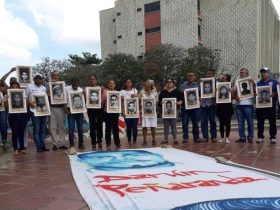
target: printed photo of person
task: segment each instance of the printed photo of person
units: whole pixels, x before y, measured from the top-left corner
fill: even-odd
[[[3,94],[4,93],[0,92],[0,111],[4,111],[4,99]]]
[[[110,98],[109,101],[110,99],[109,103],[110,107],[108,108],[114,109],[118,109],[119,107],[119,100],[118,95],[114,94],[113,94],[109,96],[111,97]]]
[[[187,101],[188,105],[196,105],[197,103],[197,99],[196,92],[194,91],[189,91],[187,94]]]
[[[166,101],[165,104],[165,114],[168,115],[173,115],[174,114],[174,110],[172,101],[168,100],[170,101]]]
[[[229,97],[229,90],[227,86],[223,85],[221,87],[220,85],[219,92],[219,99],[228,99]]]
[[[124,102],[125,116],[127,118],[138,118],[139,116],[139,108],[138,103],[139,105],[139,101],[138,97],[134,97],[136,98],[124,98]]]
[[[72,105],[73,109],[81,109],[85,108],[83,106],[82,96],[79,94],[73,94],[72,97]]]
[[[136,103],[135,105],[136,101],[134,99],[133,101],[129,101],[127,105],[127,113],[130,114],[136,114]]]
[[[177,103],[176,105],[177,98],[163,98],[162,101],[162,118],[176,118],[177,116]]]
[[[53,98],[55,100],[64,100],[63,88],[62,85],[58,84],[54,84],[53,86],[52,84]]]
[[[32,82],[32,70],[31,66],[18,66],[16,71],[17,75],[17,80],[21,85],[21,86],[25,87],[27,84]]]
[[[205,81],[204,83],[203,81],[204,87],[203,86],[204,91],[204,94],[212,94],[213,92],[212,82],[210,81]]]
[[[257,87],[256,88],[256,94],[257,92],[256,101],[256,108],[268,108],[272,107],[272,97],[271,99],[272,93],[272,87],[270,86],[259,86]]]
[[[144,117],[149,117],[153,118],[156,117],[156,109],[155,104],[156,106],[155,102],[156,103],[154,98],[142,98],[142,103],[141,101],[142,107],[142,112]]]
[[[270,103],[270,95],[269,90],[264,89],[260,91],[259,102],[260,103]]]
[[[242,82],[241,85],[241,95],[247,95],[251,93],[250,90],[250,86],[249,88],[248,82]]]
[[[22,93],[20,92],[13,92],[12,94],[11,92],[11,97],[12,105],[11,103],[12,109],[16,109],[23,108],[24,106],[24,98]]]
[[[96,90],[90,90],[90,94],[88,95],[90,95],[89,102],[91,104],[98,104],[99,102],[99,92]]]
[[[215,85],[217,85],[216,88],[217,89],[216,96],[216,103],[230,103],[231,101],[231,83],[229,82],[220,82]]]
[[[149,114],[153,113],[153,103],[150,101],[146,101],[144,104],[144,109],[145,113]]]
[[[184,90],[184,94],[185,108],[188,109],[192,109],[199,108],[200,106],[199,99],[198,88],[189,88]]]
[[[36,96],[35,98],[36,104],[36,108],[37,112],[43,112],[47,111],[47,105],[46,107],[45,97],[43,96]]]
[[[215,78],[213,77],[209,78],[202,78],[201,81],[200,85],[201,89],[200,88],[201,92],[201,98],[210,98],[215,97]]]

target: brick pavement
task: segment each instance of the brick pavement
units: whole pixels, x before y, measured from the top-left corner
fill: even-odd
[[[14,210],[19,209],[23,210],[40,209],[63,210],[67,209],[76,210],[84,210],[88,208],[79,193],[73,180],[71,172],[68,158],[64,151],[53,151],[37,154],[33,144],[31,144],[29,150],[32,153],[25,155],[13,156],[11,149],[2,153],[0,157],[0,210]],[[242,143],[236,143],[233,141],[237,139],[237,131],[231,131],[231,144],[212,143],[210,142],[198,144],[189,143],[185,145],[179,144],[176,148],[185,150],[212,157],[223,156],[227,159],[242,164],[275,172],[280,173],[280,141],[275,145],[270,145],[268,139],[263,145]],[[85,139],[87,150],[91,150],[90,141]],[[141,136],[136,146],[140,149],[142,140]],[[126,142],[124,138],[122,141],[122,148],[125,148]],[[157,136],[158,146],[162,136]],[[51,147],[49,141],[47,146]]]

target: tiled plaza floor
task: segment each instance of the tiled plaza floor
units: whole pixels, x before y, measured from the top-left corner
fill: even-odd
[[[79,193],[73,180],[71,172],[68,158],[65,151],[53,151],[37,154],[32,143],[29,148],[30,154],[25,155],[13,156],[11,149],[5,152],[0,155],[0,209],[3,210],[30,210],[35,209],[64,210],[68,209],[73,210],[83,210],[88,208]],[[231,144],[212,143],[210,142],[198,144],[189,143],[185,145],[179,144],[176,148],[185,150],[212,157],[221,156],[234,162],[279,173],[280,173],[280,139],[278,139],[278,143],[274,145],[270,145],[268,139],[261,146],[255,143],[251,144],[245,143],[237,143],[233,142],[237,139],[237,131],[231,133]],[[86,146],[90,151],[91,147],[88,139],[85,139]],[[158,146],[161,140],[161,136],[157,136]],[[137,147],[140,147],[142,140],[140,137]],[[122,140],[123,149],[127,141]],[[49,148],[52,146],[48,143]]]

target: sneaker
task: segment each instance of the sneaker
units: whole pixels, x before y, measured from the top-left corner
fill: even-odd
[[[162,142],[161,140],[161,144],[168,144],[168,141],[167,140],[163,140]]]
[[[270,141],[271,144],[276,144],[277,142],[278,141],[274,138],[273,137]]]
[[[52,150],[55,151],[59,150],[58,149],[58,147],[57,146],[53,146]]]
[[[226,138],[225,141],[225,143],[229,144],[230,142],[229,138]]]
[[[37,153],[39,153],[43,152],[43,149],[42,148],[38,148],[37,151]]]
[[[75,149],[75,147],[70,147],[69,151],[69,155],[76,155],[77,153]]]
[[[257,143],[263,143],[264,142],[263,138],[258,138]]]
[[[223,139],[222,137],[219,141],[219,143],[224,143],[225,141],[224,137]]]

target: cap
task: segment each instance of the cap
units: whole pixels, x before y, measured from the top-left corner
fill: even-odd
[[[42,79],[42,75],[40,73],[36,72],[34,76],[34,80],[35,79],[39,78]]]
[[[260,69],[260,72],[270,72],[270,69],[268,67],[264,67]]]

